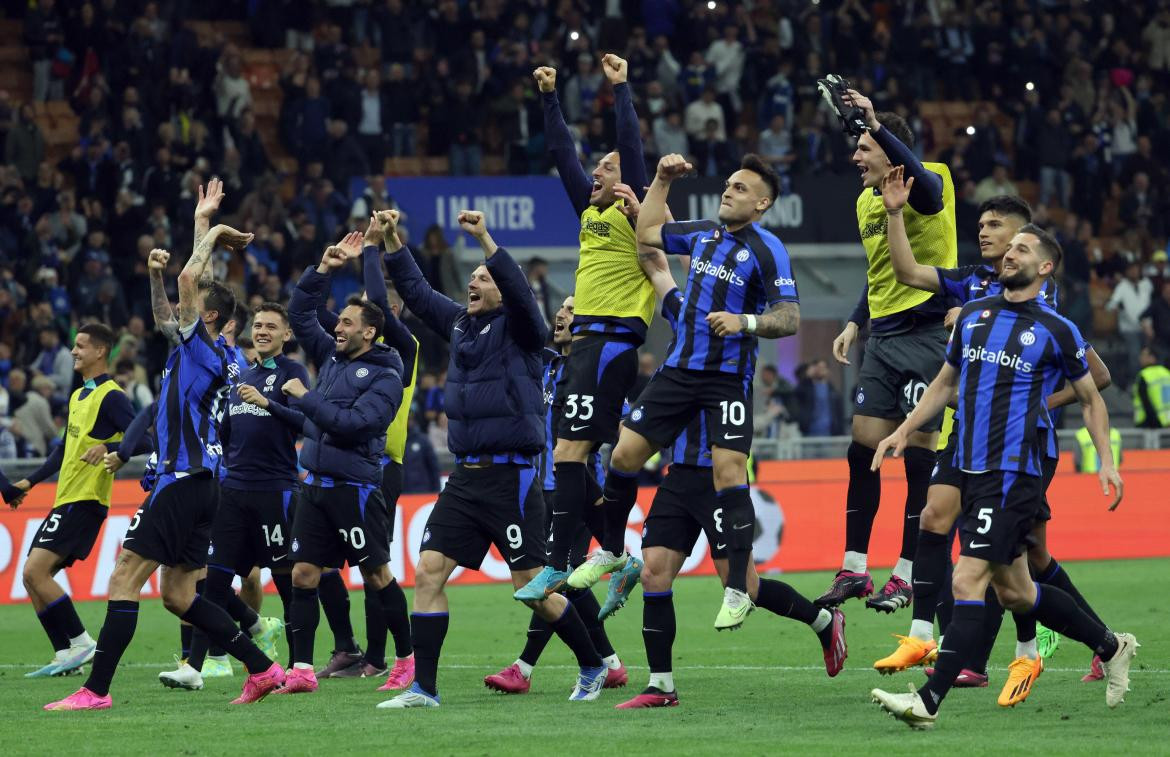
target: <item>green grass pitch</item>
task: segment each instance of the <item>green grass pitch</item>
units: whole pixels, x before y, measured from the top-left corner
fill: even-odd
[[[850,658],[838,679],[826,678],[816,637],[805,627],[757,610],[740,632],[717,634],[711,626],[721,596],[715,577],[681,579],[674,588],[679,631],[675,649],[675,678],[682,704],[669,710],[617,711],[612,707],[644,687],[647,674],[640,633],[641,603],[638,594],[608,625],[612,640],[630,669],[630,686],[590,703],[567,702],[575,671],[570,653],[554,637],[534,677],[533,691],[524,696],[504,696],[484,689],[481,678],[512,662],[521,648],[529,614],[502,585],[451,588],[452,620],[438,674],[442,708],[406,711],[376,710],[378,680],[324,681],[318,694],[269,698],[254,706],[232,707],[243,678],[217,679],[199,693],[162,689],[155,676],[168,666],[178,644],[177,621],[154,599],[144,603],[136,636],[113,683],[114,709],[95,713],[46,713],[40,706],[75,690],[83,678],[25,680],[22,674],[48,661],[49,647],[28,605],[0,607],[0,751],[7,755],[136,754],[224,755],[381,754],[675,754],[874,753],[891,754],[1120,753],[1167,753],[1170,734],[1170,637],[1161,598],[1141,591],[1142,577],[1166,567],[1165,560],[1070,563],[1071,575],[1102,616],[1116,628],[1134,632],[1142,644],[1132,675],[1132,692],[1117,711],[1105,708],[1103,682],[1079,683],[1091,656],[1084,647],[1064,639],[1027,702],[1009,711],[994,703],[1015,643],[1010,620],[1006,621],[992,659],[992,685],[987,689],[953,691],[933,732],[915,732],[880,713],[867,693],[875,686],[898,690],[923,679],[918,670],[882,678],[871,669],[873,661],[893,650],[892,633],[906,633],[911,614],[878,615],[854,599],[845,605]],[[809,597],[827,586],[829,573],[801,573],[784,577]],[[87,603],[78,609],[95,636],[104,613],[104,603]],[[331,641],[323,620],[317,646],[319,659],[330,650]],[[363,632],[360,595],[351,602],[359,635]],[[276,615],[278,600],[270,595],[264,609]]]

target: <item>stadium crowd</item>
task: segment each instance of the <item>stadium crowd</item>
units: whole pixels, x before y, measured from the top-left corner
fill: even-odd
[[[150,403],[166,358],[167,342],[152,329],[146,258],[153,247],[184,250],[198,186],[214,175],[225,180],[225,218],[257,234],[243,256],[220,251],[216,271],[251,303],[288,300],[294,282],[325,245],[394,199],[373,189],[351,197],[352,177],[381,177],[395,158],[441,157],[453,175],[550,171],[533,68],[546,63],[560,69],[560,99],[585,162],[613,149],[612,92],[599,67],[600,52],[618,49],[626,57],[650,166],[664,153],[685,153],[703,175],[725,176],[749,150],[762,154],[788,183],[818,172],[852,172],[852,146],[820,101],[815,80],[829,70],[848,75],[882,108],[904,114],[920,136],[916,150],[948,164],[955,176],[959,235],[974,235],[977,203],[994,194],[1020,192],[1035,204],[1037,224],[1054,231],[1065,250],[1061,307],[1098,345],[1116,341],[1114,380],[1126,386],[1140,370],[1144,345],[1162,362],[1170,358],[1170,285],[1164,217],[1170,209],[1170,3],[1064,2],[793,0],[519,0],[174,2],[4,2],[5,14],[21,22],[32,101],[0,95],[0,452],[0,458],[43,455],[54,442],[73,377],[67,346],[76,327],[92,318],[119,331],[112,366],[138,408]],[[422,340],[416,438],[443,439],[442,374],[446,348],[425,329],[411,328]],[[423,273],[436,290],[461,299],[467,278],[442,231],[436,226],[411,244]],[[254,48],[280,50],[279,113],[260,124],[246,52]],[[806,397],[834,407],[816,362],[796,387],[768,393],[770,418],[788,417],[783,397]],[[43,104],[62,101],[78,121],[78,142],[63,149],[47,140]],[[191,19],[246,21],[251,38],[245,46],[190,23]],[[550,303],[559,300],[538,259],[529,265],[529,282]],[[333,279],[334,303],[360,288],[357,266]],[[806,433],[834,433],[841,418],[794,418]],[[959,124],[936,104],[970,102]],[[177,254],[168,281],[186,256]]]

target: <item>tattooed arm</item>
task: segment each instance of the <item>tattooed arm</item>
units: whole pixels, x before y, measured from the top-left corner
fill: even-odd
[[[160,249],[153,249],[148,258],[148,268],[150,283],[152,309],[156,328],[173,344],[178,341],[178,324],[173,309],[165,291],[163,274],[170,257],[170,253]]]
[[[781,338],[795,334],[799,328],[800,318],[800,311],[798,302],[779,302],[762,314],[758,316],[754,333],[758,336],[764,338]],[[742,325],[746,327],[748,321],[747,316],[741,314],[739,318]]]
[[[200,280],[208,277],[205,273],[210,267],[211,254],[218,242],[231,249],[241,249],[252,240],[253,234],[243,233],[220,223],[204,234],[194,249],[178,278],[179,304],[178,312],[179,327],[183,328],[192,324],[199,318],[198,305],[198,288]]]
[[[194,230],[193,249],[197,249],[210,228],[210,219],[218,209],[221,202],[224,197],[222,181],[215,176],[208,182],[206,190],[200,185],[198,189],[198,198],[194,216]],[[213,267],[208,265],[203,271],[200,279],[211,279]]]

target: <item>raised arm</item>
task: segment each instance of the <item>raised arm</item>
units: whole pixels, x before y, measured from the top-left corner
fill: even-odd
[[[679,154],[671,154],[662,157],[659,162],[655,178],[645,196],[638,217],[636,233],[639,244],[664,250],[662,227],[668,216],[666,199],[672,181],[692,170],[692,165]]]
[[[547,150],[552,156],[559,175],[576,213],[581,214],[588,206],[592,183],[581,164],[571,134],[563,116],[555,86],[557,70],[543,65],[533,72],[542,96]]]
[[[449,298],[431,288],[419,269],[408,247],[401,244],[396,235],[385,234],[387,239],[393,239],[398,248],[385,254],[384,261],[389,277],[409,310],[440,336],[449,342],[454,322],[466,309]],[[386,210],[378,214],[379,223],[384,223]]]
[[[629,185],[638,197],[642,197],[648,182],[639,120],[634,105],[630,86],[627,82],[627,61],[612,53],[604,56],[602,60],[602,69],[613,88],[615,100],[616,132],[617,147],[621,168],[622,183]]]
[[[405,365],[413,365],[417,355],[418,342],[396,316],[390,305],[380,247],[384,244],[396,251],[403,246],[395,230],[400,215],[398,210],[389,210],[378,213],[384,216],[384,222],[372,216],[367,227],[362,252],[363,277],[367,299],[379,306],[384,316],[383,338],[385,343],[397,350]],[[408,386],[412,379],[404,367],[403,383]]]
[[[940,176],[926,168],[909,147],[904,144],[878,121],[871,101],[855,90],[849,89],[845,98],[845,103],[854,105],[862,110],[871,136],[884,152],[892,165],[904,167],[906,175],[915,179],[915,186],[909,197],[909,204],[916,211],[925,215],[930,215],[940,212],[943,208],[943,182]]]
[[[462,210],[458,218],[461,227],[478,241],[485,253],[485,264],[500,292],[503,307],[507,313],[509,331],[515,341],[523,348],[529,350],[540,350],[546,342],[548,335],[547,323],[539,308],[534,294],[519,266],[503,248],[498,247],[486,229],[483,212]]]
[[[210,220],[218,209],[224,197],[222,180],[217,177],[212,177],[208,182],[206,190],[201,184],[198,188],[198,197],[194,215],[194,224],[193,249],[197,248],[210,228]],[[211,279],[213,266],[207,265],[201,275],[201,279]]]
[[[317,311],[327,298],[330,279],[333,271],[345,265],[347,257],[340,247],[335,245],[326,249],[319,266],[306,269],[292,294],[289,304],[289,318],[293,333],[308,355],[320,366],[336,352],[336,341],[322,326],[317,317]]]
[[[199,318],[198,285],[210,263],[211,254],[218,240],[231,249],[237,249],[247,245],[252,240],[253,235],[239,232],[225,225],[221,224],[210,229],[196,246],[178,278],[179,302],[179,328],[184,329],[192,325]]]
[[[168,263],[170,255],[166,250],[154,249],[150,252],[147,263],[150,285],[152,309],[156,328],[173,344],[178,343],[178,322],[166,293],[163,273]]]
[[[903,423],[889,436],[878,444],[870,469],[876,472],[880,467],[887,450],[891,450],[894,457],[900,457],[907,444],[909,434],[917,430],[929,419],[942,412],[953,395],[958,382],[959,370],[949,362],[946,362],[936,377],[927,388],[916,406]]]
[[[926,291],[936,292],[940,290],[939,276],[936,268],[918,263],[914,256],[906,230],[903,215],[903,208],[907,202],[915,184],[915,178],[911,176],[903,182],[904,166],[895,166],[885,177],[882,184],[882,199],[886,210],[888,223],[887,233],[892,266],[897,280],[902,284]]]

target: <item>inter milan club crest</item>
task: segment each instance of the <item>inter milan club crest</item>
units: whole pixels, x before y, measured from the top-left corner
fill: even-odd
[[[1019,336],[1019,341],[1022,346],[1027,347],[1032,346],[1036,341],[1036,336],[1034,332],[1030,330],[1022,332]]]
[[[369,372],[367,368],[362,367],[357,369],[356,374],[355,374],[358,379],[365,378]]]
[[[747,249],[741,249],[736,255],[736,260],[739,262],[745,262],[749,259],[750,255]]]

